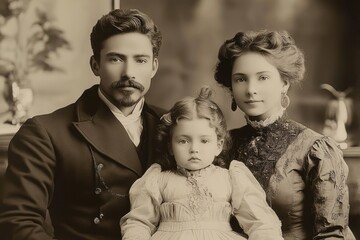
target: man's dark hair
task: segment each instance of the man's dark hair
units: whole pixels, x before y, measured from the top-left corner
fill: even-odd
[[[101,17],[97,22],[93,28],[90,37],[91,45],[93,52],[94,57],[96,61],[100,61],[100,53],[102,46],[102,44],[105,40],[114,35],[124,33],[136,32],[144,34],[149,37],[152,45],[153,52],[154,58],[157,57],[160,49],[162,38],[161,33],[150,17],[140,11],[136,9],[116,9]]]

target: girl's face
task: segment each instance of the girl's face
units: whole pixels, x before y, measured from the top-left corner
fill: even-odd
[[[190,170],[198,170],[208,166],[213,162],[215,157],[221,153],[223,145],[223,140],[218,140],[215,128],[210,126],[209,121],[205,119],[192,119],[194,120],[180,119],[172,130],[171,147],[171,153],[173,154],[178,166]]]
[[[289,87],[289,83],[282,80],[279,72],[276,67],[269,62],[267,57],[255,52],[248,52],[236,58],[233,64],[232,75],[232,93],[237,104],[240,109],[253,120],[263,120],[269,117],[281,108],[281,93],[287,91]]]

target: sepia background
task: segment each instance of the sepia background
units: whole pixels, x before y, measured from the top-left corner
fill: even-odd
[[[230,108],[231,99],[228,92],[216,84],[213,75],[217,59],[218,48],[227,39],[231,38],[239,31],[267,29],[288,31],[305,54],[306,74],[303,82],[291,90],[290,95],[292,101],[289,110],[289,115],[299,122],[319,132],[323,130],[328,102],[335,99],[329,92],[319,87],[326,82],[339,91],[353,90],[346,96],[352,104],[347,107],[349,119],[346,126],[348,133],[347,144],[355,149],[350,151],[347,162],[350,168],[350,177],[349,181],[352,217],[351,224],[360,226],[360,189],[358,173],[360,169],[360,155],[358,150],[360,131],[360,96],[360,21],[359,17],[360,5],[359,0],[272,0],[121,0],[121,8],[137,8],[150,16],[159,27],[163,35],[163,43],[159,58],[160,65],[147,97],[149,103],[168,110],[180,98],[186,95],[195,95],[203,85],[210,85],[215,91],[214,99],[225,113],[229,128],[241,127],[245,122],[240,109],[233,113]],[[112,0],[31,0],[23,18],[21,34],[25,35],[29,32],[35,9],[42,9],[54,19],[54,24],[63,31],[64,38],[68,41],[70,48],[61,49],[55,54],[51,55],[52,63],[63,71],[38,71],[27,76],[27,84],[32,90],[34,96],[27,116],[51,112],[58,108],[74,102],[86,88],[98,83],[98,79],[93,75],[89,66],[89,59],[91,55],[89,36],[93,26],[98,18],[109,11],[113,5]],[[0,121],[4,122],[9,116],[6,94],[1,94],[0,99]],[[0,26],[7,35],[17,35],[13,25],[5,26],[0,17]],[[0,39],[0,58],[14,50],[2,44]],[[6,92],[5,78],[0,75],[0,93]],[[9,0],[0,0],[0,11],[5,4]]]

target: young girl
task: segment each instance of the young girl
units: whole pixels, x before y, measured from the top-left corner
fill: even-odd
[[[123,240],[160,239],[168,240],[177,239],[235,240],[247,239],[232,230],[229,221],[231,214],[234,214],[236,218],[250,239],[282,239],[280,222],[274,212],[266,203],[264,191],[245,165],[237,161],[231,162],[229,170],[220,167],[221,161],[219,156],[227,142],[226,126],[224,117],[218,106],[212,101],[208,99],[211,94],[210,88],[203,88],[197,98],[188,97],[176,103],[170,111],[162,117],[159,134],[159,146],[161,153],[158,162],[152,165],[143,176],[134,183],[130,190],[131,211],[122,218],[120,222]]]

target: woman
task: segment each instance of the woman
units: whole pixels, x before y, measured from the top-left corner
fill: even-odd
[[[232,111],[239,107],[245,114],[247,125],[241,128],[230,130],[233,143],[230,153],[231,159],[236,159],[243,162],[251,170],[266,192],[268,202],[275,211],[282,222],[283,235],[285,239],[354,239],[348,225],[349,201],[346,181],[349,169],[343,159],[341,151],[332,139],[325,137],[294,121],[287,118],[285,112],[290,103],[287,93],[290,86],[301,81],[305,71],[303,55],[287,32],[263,31],[255,32],[251,31],[237,33],[234,38],[227,40],[221,47],[218,55],[219,61],[216,68],[215,77],[216,81],[230,90],[233,98],[232,103]]]

